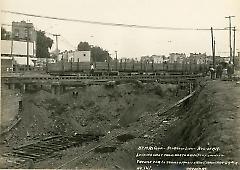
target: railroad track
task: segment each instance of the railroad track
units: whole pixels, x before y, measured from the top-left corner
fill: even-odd
[[[50,157],[54,157],[59,151],[67,149],[67,148],[80,146],[84,143],[95,141],[99,141],[100,136],[104,135],[82,134],[77,134],[72,136],[60,136],[62,135],[55,136],[51,136],[47,138],[40,140],[36,142],[24,145],[14,148],[11,152],[3,154],[3,156],[12,157],[17,158],[15,169],[17,165],[18,166],[23,166],[25,162],[33,161],[34,162],[38,162],[46,159]],[[166,120],[171,118],[179,108],[178,106],[182,104],[187,100],[197,93],[194,90],[194,92],[180,100],[176,103],[170,107],[169,107],[163,111],[157,112],[153,114],[160,116],[158,120],[159,124]],[[89,153],[94,151],[102,146],[107,145],[107,143],[115,139],[129,134],[125,132],[120,134],[115,135],[109,138],[109,140],[107,136],[103,137],[107,140],[101,142],[85,152],[59,166],[58,165],[58,169],[62,168],[76,160],[85,157]],[[146,128],[147,129],[136,136],[137,137],[141,137],[147,132],[151,131],[155,129],[154,131],[158,130],[160,127],[156,129],[156,124],[154,127]],[[173,111],[174,107],[176,111]]]
[[[7,157],[16,158],[17,162],[13,162],[17,165],[22,164],[29,161],[38,162],[42,160],[44,160],[50,157],[56,156],[56,155],[59,151],[67,149],[67,148],[79,146],[85,143],[93,141],[98,141],[100,136],[101,135],[83,134],[75,134],[77,135],[69,136],[65,136],[59,135],[55,136],[51,136],[35,142],[17,147],[13,148],[11,152],[5,153],[2,155]]]

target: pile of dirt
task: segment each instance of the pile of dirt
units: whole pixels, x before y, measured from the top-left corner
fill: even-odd
[[[201,161],[231,161],[240,162],[239,132],[240,96],[240,86],[233,82],[225,82],[218,80],[220,81],[209,81],[198,96],[195,97],[191,102],[188,109],[184,112],[178,114],[180,119],[177,122],[169,131],[169,135],[164,144],[168,146],[189,147],[198,148],[199,146],[205,148],[215,148],[219,147],[220,150],[216,151],[209,151],[204,154],[210,154],[225,155],[222,157],[210,157],[212,158],[202,157],[193,158],[190,160]],[[225,169],[238,169],[239,167],[235,165],[231,164],[230,166],[226,165],[222,166],[215,165],[206,167]]]
[[[19,145],[31,140],[40,139],[46,136],[58,134],[69,135],[76,133],[85,133],[106,134],[112,131],[112,130],[130,126],[134,122],[138,121],[142,114],[155,111],[171,101],[173,96],[177,99],[175,95],[178,86],[173,85],[149,84],[129,83],[110,86],[103,86],[97,85],[74,88],[69,88],[63,95],[56,96],[46,91],[42,90],[35,92],[28,92],[23,95],[23,110],[19,115],[22,119],[18,126],[17,125],[7,137],[7,143],[12,146]]]

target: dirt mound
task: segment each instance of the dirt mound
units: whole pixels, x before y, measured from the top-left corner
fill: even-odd
[[[22,119],[18,126],[14,129],[8,138],[8,142],[12,145],[17,145],[30,140],[42,138],[42,137],[55,134],[66,134],[68,135],[76,133],[85,133],[87,132],[92,133],[105,134],[115,129],[126,127],[135,122],[140,118],[143,113],[156,111],[160,106],[170,100],[171,96],[175,96],[174,90],[175,91],[177,87],[173,85],[147,84],[143,84],[139,85],[139,81],[135,83],[116,84],[110,88],[109,87],[96,85],[76,88],[68,88],[66,92],[59,96],[53,95],[47,91],[42,90],[27,92],[23,97],[23,110],[19,115]]]
[[[233,161],[240,162],[239,141],[239,117],[240,89],[236,86],[234,82],[210,81],[212,82],[208,82],[204,88],[198,96],[194,98],[191,102],[190,108],[185,111],[179,114],[180,119],[169,132],[169,136],[165,142],[166,145],[169,145],[183,147],[193,147],[197,148],[199,146],[207,148],[218,147],[220,148],[220,151],[210,152],[208,153],[215,154],[221,154],[225,156],[222,158],[193,158],[193,160],[210,160]],[[211,168],[232,169],[237,168],[237,166],[214,166]]]

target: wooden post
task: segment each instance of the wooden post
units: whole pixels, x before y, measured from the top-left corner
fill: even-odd
[[[215,49],[214,40],[213,33],[213,29],[211,26],[211,36],[212,44],[212,48],[213,62],[213,68],[215,68]]]
[[[117,66],[118,60],[117,55],[117,51],[115,51],[116,57],[115,59],[116,61],[115,65],[116,63],[116,72],[117,70]]]
[[[235,57],[235,53],[236,39],[235,41],[236,37],[235,32],[236,32],[236,28],[234,26],[233,33],[233,53],[232,58],[233,56],[233,71],[235,71],[235,63],[236,65]]]
[[[62,64],[61,62],[62,66],[62,72],[64,72],[64,60],[62,55]]]
[[[27,26],[27,71],[29,71],[29,28],[31,27]]]
[[[133,63],[132,69],[134,72],[134,58],[132,61]]]
[[[122,70],[122,59],[120,59],[120,70]]]
[[[78,57],[77,62],[77,70],[79,73],[80,69],[79,71],[79,66],[80,62],[79,64],[80,60]]]
[[[152,60],[152,70],[154,73],[154,60]]]
[[[125,62],[124,71],[126,71],[126,60],[128,59],[125,59]]]
[[[109,59],[110,61],[109,56],[107,56],[107,60],[108,68],[108,73],[110,70],[110,64],[109,61],[110,63]]]

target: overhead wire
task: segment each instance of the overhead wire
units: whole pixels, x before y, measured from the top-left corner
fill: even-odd
[[[27,16],[41,18],[57,20],[74,22],[78,22],[83,23],[101,25],[109,26],[122,27],[136,28],[151,29],[168,30],[177,30],[202,31],[208,31],[212,29],[204,28],[190,28],[172,27],[166,27],[154,26],[146,25],[128,24],[121,23],[105,22],[95,21],[85,20],[66,18],[56,17],[41,15],[32,14],[19,12],[12,11],[6,10],[1,10],[1,12],[6,13],[14,14],[18,15],[22,15]],[[216,28],[212,30],[216,30],[219,31],[224,30],[228,30],[228,28]]]

